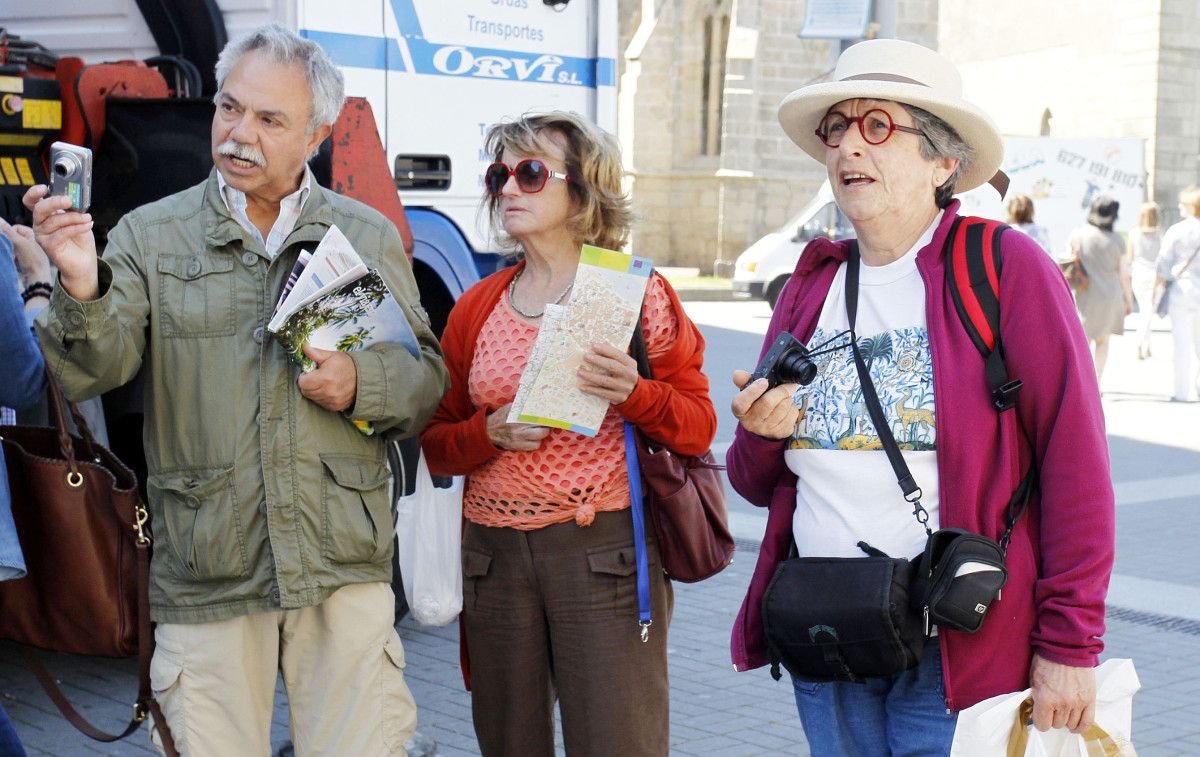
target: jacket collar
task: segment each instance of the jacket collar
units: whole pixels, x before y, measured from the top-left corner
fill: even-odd
[[[821,237],[810,242],[805,248],[794,272],[799,275],[808,275],[831,259],[839,263],[848,260],[849,241],[845,240],[837,242]]]
[[[211,170],[205,187],[203,200],[206,212],[206,243],[209,248],[219,248],[240,240],[244,249],[265,257],[265,252],[256,240],[252,238],[230,212],[221,196],[216,167]],[[332,206],[326,194],[327,190],[314,182],[294,229],[280,248],[281,252],[289,246],[298,243],[320,241],[330,226],[334,224]]]

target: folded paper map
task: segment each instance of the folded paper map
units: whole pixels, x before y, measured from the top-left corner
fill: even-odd
[[[580,392],[577,372],[595,343],[606,343],[623,350],[627,349],[638,321],[646,286],[653,268],[650,260],[596,247],[584,245],[570,299],[561,306],[548,305],[528,364],[522,375],[518,391],[508,418],[509,422],[530,423],[571,430],[586,436],[595,436],[610,406],[609,401]]]

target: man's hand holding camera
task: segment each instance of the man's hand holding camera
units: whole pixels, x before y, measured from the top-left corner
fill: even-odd
[[[33,226],[36,239],[59,271],[61,285],[74,298],[81,301],[95,300],[99,295],[96,246],[92,230],[94,223],[90,214],[67,210],[74,204],[70,196],[47,196],[48,186],[38,185],[29,188],[22,201],[33,213]]]

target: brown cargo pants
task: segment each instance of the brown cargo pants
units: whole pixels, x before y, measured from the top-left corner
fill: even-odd
[[[631,512],[627,510],[598,514],[590,527],[579,527],[573,520],[531,531],[467,524],[463,539],[464,623],[471,668],[473,721],[483,756],[553,757],[554,753],[554,701],[559,702],[566,753],[572,757],[623,755],[666,756],[669,750],[667,631],[673,607],[673,590],[661,568],[653,532],[647,517],[652,622],[647,643],[640,640],[636,586],[636,568]]]

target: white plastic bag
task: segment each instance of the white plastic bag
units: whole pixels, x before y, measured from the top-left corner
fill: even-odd
[[[1041,732],[1021,719],[1021,727],[1016,727],[1022,706],[1031,695],[1031,689],[991,698],[959,712],[950,757],[1137,757],[1131,739],[1132,699],[1140,684],[1131,659],[1113,659],[1104,662],[1096,669],[1097,697],[1095,721],[1100,730],[1077,736],[1064,728]]]
[[[448,624],[458,616],[462,608],[461,535],[463,478],[455,477],[449,488],[434,487],[423,452],[417,462],[414,494],[398,498],[396,510],[397,557],[405,595],[412,615],[422,624],[440,626]]]

